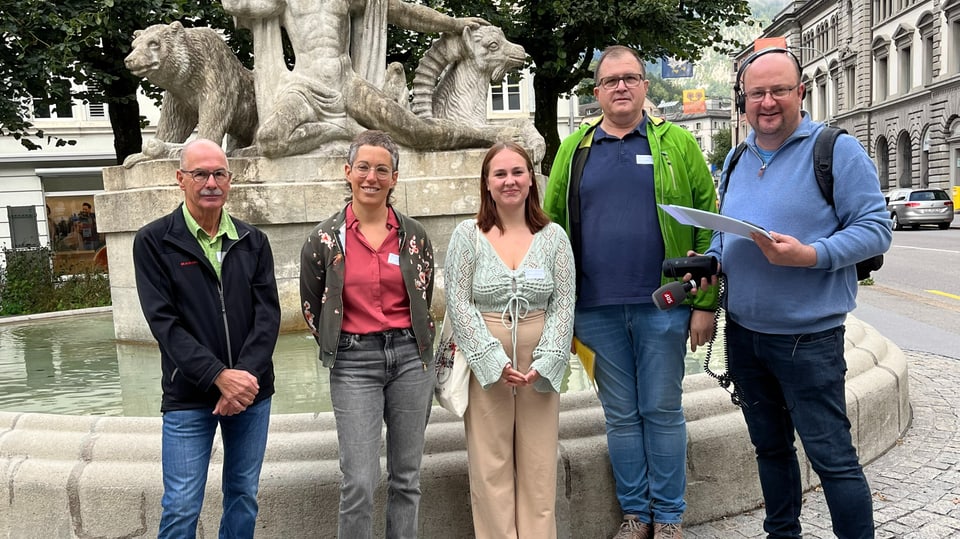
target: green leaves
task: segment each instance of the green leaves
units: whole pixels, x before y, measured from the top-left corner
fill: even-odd
[[[537,105],[535,121],[538,129],[547,139],[547,162],[551,161],[559,141],[556,131],[556,106],[543,106],[539,104],[555,103],[560,95],[570,92],[583,80],[591,77],[590,64],[595,54],[611,44],[621,44],[636,48],[644,58],[655,62],[659,57],[672,56],[679,59],[696,60],[709,48],[726,51],[740,46],[734,38],[723,38],[723,30],[746,20],[750,13],[746,0],[546,0],[515,0],[511,2],[491,2],[487,0],[446,0],[443,6],[460,16],[480,16],[501,27],[509,40],[523,46],[535,65],[531,67],[536,92],[549,94],[536,96]]]
[[[713,134],[713,149],[708,157],[708,163],[713,166],[715,170],[721,170],[725,159],[732,147],[731,129],[725,126]]]
[[[44,136],[33,125],[29,103],[36,99],[43,105],[71,99],[102,102],[124,111],[115,121],[124,125],[113,125],[118,161],[141,148],[139,109],[136,104],[136,90],[142,81],[128,72],[123,63],[124,57],[129,53],[133,32],[152,24],[182,20],[186,26],[209,26],[225,30],[229,43],[248,66],[252,65],[252,44],[248,34],[236,35],[233,19],[224,13],[221,2],[214,0],[58,0],[0,0],[0,135],[16,137],[27,149],[37,149]],[[60,80],[70,82],[65,93],[55,89],[52,82]],[[73,144],[73,141],[50,138],[57,146]]]
[[[66,268],[55,270],[54,253],[46,247],[29,249],[3,249],[6,266],[0,266],[0,316],[29,314],[110,305],[111,301],[109,279],[104,269],[94,266],[91,255],[89,261]],[[65,272],[69,273],[70,277],[65,277]]]

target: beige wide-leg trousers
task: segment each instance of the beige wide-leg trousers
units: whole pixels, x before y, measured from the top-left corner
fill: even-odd
[[[559,393],[539,393],[530,386],[514,389],[501,381],[484,391],[471,373],[469,391],[469,403],[464,417],[468,456],[468,465],[474,530],[477,539],[553,539],[557,537],[555,513],[556,477],[559,419]],[[543,329],[544,311],[533,311],[519,321],[517,332],[517,369],[526,373],[532,362],[532,351],[539,342]],[[509,357],[512,353],[511,330],[503,326],[500,313],[484,313],[484,319],[492,335],[500,340]]]

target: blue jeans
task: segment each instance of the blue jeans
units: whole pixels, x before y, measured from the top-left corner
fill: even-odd
[[[779,335],[756,333],[728,319],[726,324],[728,369],[742,395],[742,410],[757,457],[758,470],[766,508],[764,528],[770,538],[801,538],[800,516],[802,497],[801,476],[795,447],[794,429],[799,436],[812,467],[820,478],[836,536],[841,539],[874,537],[871,493],[852,442],[845,404],[844,326],[840,326],[813,334]]]
[[[575,335],[596,353],[595,375],[605,415],[608,449],[615,479],[618,499],[624,514],[636,515],[642,522],[679,523],[686,506],[684,496],[686,476],[686,426],[681,402],[685,349],[689,329],[690,309],[685,307],[660,312],[652,303],[575,309]]]
[[[424,445],[424,433],[431,409],[436,378],[433,365],[423,366],[416,339],[411,329],[402,329],[367,335],[341,334],[335,363],[330,371],[330,393],[336,421],[342,477],[338,523],[338,537],[342,539],[365,539],[373,536],[372,518],[374,494],[380,478],[381,429],[386,422],[387,495],[386,508],[386,537],[415,539],[417,535],[420,492],[420,468]]]
[[[162,439],[162,461],[164,492],[162,498],[162,512],[158,538],[194,539],[203,502],[214,435],[219,423],[223,445],[223,467],[222,474],[223,508],[219,532],[219,538],[253,538],[258,510],[257,497],[260,473],[265,452],[272,399],[268,398],[233,416],[215,416],[210,408],[166,412],[163,416]]]

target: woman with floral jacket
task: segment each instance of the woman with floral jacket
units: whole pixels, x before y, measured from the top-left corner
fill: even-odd
[[[420,496],[419,473],[424,444],[424,431],[429,416],[436,379],[431,355],[435,328],[429,310],[433,289],[433,249],[421,224],[393,209],[389,199],[397,182],[399,153],[396,144],[382,131],[365,131],[352,142],[344,172],[352,194],[346,206],[313,229],[302,248],[300,285],[303,315],[320,348],[320,361],[330,369],[330,392],[337,428],[342,478],[338,522],[338,538],[372,538],[373,498],[380,476],[381,427],[386,422],[388,485],[386,513],[387,538],[416,538]]]

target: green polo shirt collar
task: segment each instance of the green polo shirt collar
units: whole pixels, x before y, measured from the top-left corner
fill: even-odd
[[[190,213],[184,203],[182,209],[186,225],[192,236],[196,238],[207,259],[210,261],[219,279],[221,275],[222,259],[223,255],[222,250],[222,237],[225,235],[230,239],[235,241],[239,239],[237,230],[231,218],[225,209],[221,209],[221,216],[218,231],[212,238],[203,230]]]

